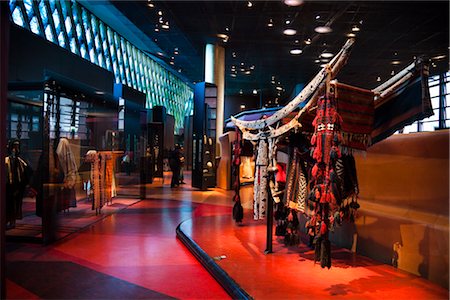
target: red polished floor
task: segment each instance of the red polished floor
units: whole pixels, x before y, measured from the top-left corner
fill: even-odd
[[[264,255],[265,241],[265,226],[263,222],[250,220],[248,211],[243,226],[236,226],[231,218],[232,192],[219,190],[198,191],[187,185],[177,189],[169,189],[170,179],[151,184],[146,199],[108,217],[86,229],[50,246],[22,244],[8,244],[7,265],[7,297],[11,299],[74,298],[135,299],[139,298],[226,299],[230,298],[221,287],[175,236],[175,228],[183,221],[181,229],[205,250],[210,257],[227,256],[216,263],[222,268],[255,299],[329,298],[372,299],[449,299],[448,291],[425,280],[366,258],[355,256],[345,250],[333,249],[333,267],[328,271],[312,263],[313,252],[304,246],[287,247],[275,241],[273,254]],[[251,207],[251,187],[243,189],[242,200],[246,208]]]
[[[166,185],[170,182],[166,180],[166,184],[156,183],[147,196],[157,196],[137,203],[114,215],[107,217],[85,230],[50,246],[26,244],[8,244],[7,263],[7,299],[74,298],[84,299],[88,298],[127,299],[145,298],[214,299],[226,299],[230,298],[222,288],[200,264],[176,237],[175,230],[179,223],[190,218],[195,214],[200,215],[222,214],[229,211],[229,207],[191,202],[190,197],[186,197],[188,201],[172,200],[171,194],[195,193],[191,192],[189,187],[172,190]],[[168,197],[159,197],[160,192]]]
[[[323,269],[313,262],[314,251],[303,244],[297,246],[285,247],[281,240],[275,240],[273,244],[273,254],[264,255],[266,231],[266,225],[263,221],[244,220],[243,226],[238,226],[232,221],[230,216],[210,216],[196,218],[187,221],[182,224],[180,229],[193,240],[211,257],[227,256],[226,258],[215,262],[241,287],[251,296],[256,299],[324,299],[335,298],[358,299],[449,299],[449,291],[424,279],[364,257],[356,255],[347,250],[334,248],[332,252],[332,269]]]

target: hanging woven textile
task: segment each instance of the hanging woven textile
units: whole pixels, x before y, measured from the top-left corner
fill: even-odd
[[[233,207],[233,219],[238,223],[242,222],[243,218],[243,209],[240,198],[240,176],[239,171],[240,167],[241,143],[241,134],[238,128],[236,126],[236,137],[235,141],[233,145],[233,157],[232,164],[234,180],[234,188],[235,194],[233,200],[235,203]]]
[[[314,184],[312,199],[315,204],[315,210],[316,214],[320,220],[319,229],[315,239],[315,261],[320,261],[322,267],[331,267],[331,247],[328,237],[330,225],[330,217],[332,218],[340,203],[337,203],[337,195],[333,193],[332,182],[335,178],[334,167],[336,160],[341,157],[339,146],[342,139],[340,131],[342,120],[336,109],[336,97],[334,87],[327,83],[327,94],[318,100],[317,113],[313,123],[315,130],[310,143],[313,147],[313,157],[316,162],[312,170],[312,180]]]
[[[268,197],[268,192],[267,188],[268,182],[268,166],[269,162],[268,151],[268,140],[262,139],[258,142],[256,162],[255,168],[254,191],[254,220],[264,219],[266,215],[266,205]]]

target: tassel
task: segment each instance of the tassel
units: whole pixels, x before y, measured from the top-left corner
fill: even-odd
[[[323,222],[322,220],[321,225],[320,232],[321,236],[324,236],[327,232],[327,226],[324,220]]]
[[[312,169],[312,176],[313,178],[317,178],[318,173],[319,169],[317,164],[316,163]]]
[[[316,144],[316,140],[317,138],[316,134],[313,134],[312,138],[311,139],[311,145],[315,146],[314,145]]]
[[[314,262],[322,261],[321,260],[321,241],[322,239],[318,236],[317,235],[314,239],[313,245],[314,243],[315,245],[315,249]]]
[[[243,218],[243,208],[241,204],[241,203],[239,196],[233,207],[233,219],[238,223],[242,222]]]
[[[329,269],[331,266],[331,244],[329,240],[327,239],[323,239],[321,242],[320,252],[320,256],[321,266],[323,268],[327,267]]]

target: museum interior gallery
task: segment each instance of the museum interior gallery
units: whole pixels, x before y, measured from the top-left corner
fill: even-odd
[[[450,126],[449,1],[327,1],[309,0],[193,1],[157,0],[124,1],[102,0],[0,0],[0,154],[5,165],[0,170],[0,295],[2,299],[435,299],[449,299],[449,130]]]

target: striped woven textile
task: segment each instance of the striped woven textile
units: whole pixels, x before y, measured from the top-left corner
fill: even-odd
[[[372,145],[388,137],[405,126],[411,124],[417,120],[421,120],[432,115],[433,113],[430,97],[428,84],[429,68],[427,63],[422,62],[417,64],[414,76],[397,89],[390,95],[386,97],[378,99],[375,103],[375,113],[374,128],[372,132]]]

